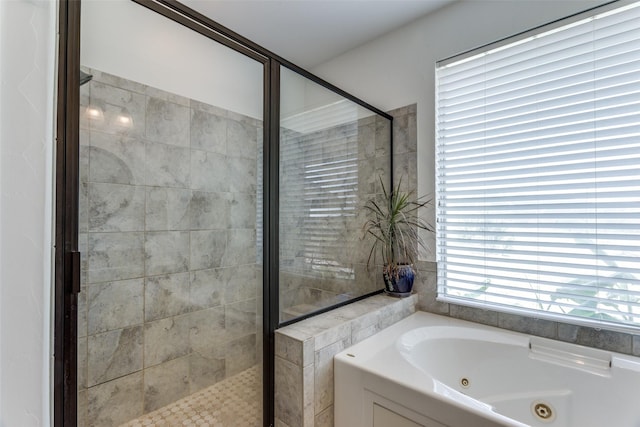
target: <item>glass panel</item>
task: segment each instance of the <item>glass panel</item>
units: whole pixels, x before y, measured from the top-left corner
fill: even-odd
[[[280,320],[285,321],[383,288],[381,274],[374,268],[366,269],[370,246],[361,242],[364,220],[361,208],[368,199],[381,192],[380,178],[389,189],[390,153],[390,121],[298,74],[283,67],[281,71],[280,173]]]
[[[257,236],[262,234],[259,207],[262,197],[263,65],[130,1],[87,1],[82,5],[82,70],[93,78],[81,86],[80,243],[83,261],[78,321],[78,426],[153,425],[196,425],[201,420],[209,425],[262,425],[262,268]]]

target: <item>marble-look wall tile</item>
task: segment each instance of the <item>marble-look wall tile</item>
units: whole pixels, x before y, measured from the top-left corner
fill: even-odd
[[[179,273],[145,278],[145,321],[147,322],[186,313],[191,309],[190,298],[190,276],[189,272]]]
[[[79,197],[78,228],[80,232],[86,232],[88,228],[88,193],[87,195],[89,176],[89,161],[90,147],[88,146],[89,140],[89,131],[80,129],[79,161],[78,165],[79,171]]]
[[[263,120],[245,115],[231,110],[226,110],[226,117],[231,120],[252,126],[257,127],[261,127],[263,123]]]
[[[225,350],[223,343],[227,341],[227,336],[225,328],[225,311],[224,307],[217,307],[194,312],[188,315],[190,327],[188,337],[190,347],[194,353],[209,359],[223,359],[226,357]]]
[[[285,423],[281,420],[279,418],[275,418],[275,427],[290,427],[289,425]]]
[[[229,162],[224,155],[203,151],[191,150],[191,189],[212,192],[228,192],[232,183],[233,177],[229,176]]]
[[[88,238],[88,283],[94,283],[140,277],[144,276],[144,233],[132,232],[126,233],[89,233]]]
[[[539,336],[552,339],[557,339],[557,323],[549,320],[539,319],[512,314],[504,313],[498,313],[498,327],[527,334]]]
[[[315,395],[315,413],[318,414],[332,405],[334,401],[333,356],[351,345],[351,336],[323,348],[315,352],[314,380],[315,388],[314,397]]]
[[[411,114],[407,113],[397,115],[392,113],[394,115],[393,134],[393,154],[394,156],[407,153],[416,153],[417,149],[417,132],[416,113]]]
[[[190,143],[190,111],[188,107],[164,100],[148,96],[146,106],[146,136],[149,140],[182,147],[189,147]]]
[[[377,157],[373,160],[366,160],[358,161],[358,190],[359,194],[363,200],[366,200],[367,195],[373,195],[381,191],[380,184],[380,176],[383,177],[384,186],[388,187],[388,184],[385,180],[384,175],[380,174],[384,171],[379,168],[383,167]]]
[[[143,323],[143,279],[134,279],[88,285],[88,331],[89,335],[116,329],[121,329]]]
[[[78,390],[83,390],[87,388],[87,374],[88,376],[87,367],[87,363],[88,341],[86,335],[85,337],[77,339],[77,386]]]
[[[492,326],[498,326],[498,313],[494,311],[480,309],[473,307],[460,306],[451,304],[450,307],[450,316],[464,320],[468,320]]]
[[[277,334],[275,341],[275,355],[295,364],[296,365],[302,367],[306,366],[314,362],[314,342],[313,338],[306,338],[304,337],[299,340],[289,335]]]
[[[222,266],[222,260],[226,250],[227,242],[227,231],[223,230],[209,230],[205,231],[192,231],[190,234],[190,269],[195,270],[217,268]]]
[[[227,119],[219,115],[213,114],[209,112],[196,109],[191,109],[191,147],[195,149],[212,152],[220,154],[226,154],[227,150]]]
[[[597,330],[593,328],[579,326],[567,324],[558,324],[558,339],[564,341],[605,350],[627,354],[632,354],[632,345],[633,339],[632,335],[618,332],[602,330]]]
[[[366,159],[371,159],[376,156],[375,145],[375,125],[372,123],[362,123],[362,119],[358,126],[357,136],[358,140],[358,158],[363,160]]]
[[[416,311],[416,301],[412,298],[403,298],[396,307],[386,307],[380,310],[380,317],[378,323],[381,330],[391,325],[408,316]]]
[[[144,173],[145,169],[145,143],[141,140],[124,136],[95,131],[91,133],[91,145],[89,153],[89,162],[94,167],[89,170],[89,181],[97,182],[132,185],[144,185],[145,181]]]
[[[302,400],[303,394],[303,368],[279,357],[275,357],[275,388],[277,391],[275,395],[275,416],[290,426],[302,426],[303,422],[303,404]]]
[[[87,300],[88,290],[88,286],[86,283],[86,271],[81,273],[81,290],[77,297],[77,334],[78,338],[87,337],[87,325],[88,307]]]
[[[191,153],[188,148],[179,147],[157,143],[147,142],[145,148],[145,182],[147,186],[189,188],[191,180],[190,173]]]
[[[252,229],[230,229],[227,234],[227,243],[222,263],[224,266],[245,265],[251,265],[256,263],[256,232]]]
[[[90,84],[86,84],[80,86],[79,100],[80,104],[79,113],[79,126],[80,130],[89,130],[89,115],[87,112],[87,108],[90,102]]]
[[[146,207],[145,226],[147,231],[163,231],[188,230],[190,226],[190,221],[189,210],[191,198],[191,191],[186,189],[182,189],[155,187],[147,187],[146,192]]]
[[[190,319],[189,315],[183,315],[145,323],[144,338],[144,367],[146,368],[178,358],[189,354],[191,350],[189,341]]]
[[[256,363],[256,338],[255,327],[253,332],[255,333],[229,341],[226,345],[225,372],[227,377],[235,375],[255,365]]]
[[[89,153],[91,142],[91,133],[88,129],[80,128],[79,131],[79,154],[81,159],[88,161],[89,157]],[[80,164],[79,177],[81,182],[87,182],[89,175],[89,169],[88,164],[84,165],[82,163]]]
[[[256,332],[256,299],[251,300],[243,301],[225,305],[225,327],[228,340],[229,339],[233,339]]]
[[[373,312],[362,316],[356,319],[352,322],[351,333],[351,339],[352,343],[356,343],[361,341],[371,336],[380,331],[380,326],[378,320],[378,312]]]
[[[150,86],[145,86],[144,94],[149,97],[168,102],[182,106],[189,107],[193,101],[186,97],[157,88]]]
[[[256,162],[252,159],[231,157],[227,159],[227,171],[228,175],[229,191],[236,193],[241,193],[256,194],[257,183],[256,168]]]
[[[422,269],[421,266],[418,266],[418,273],[416,276],[414,284],[414,290],[419,296],[418,309],[436,314],[449,315],[449,305],[448,303],[436,300],[437,296],[437,273],[433,270]]]
[[[232,193],[229,201],[230,215],[229,227],[236,229],[254,229],[255,231],[257,224],[260,228],[263,225],[257,223],[257,198],[255,194],[248,194]]]
[[[193,110],[203,111],[212,114],[222,117],[227,117],[230,112],[228,110],[209,104],[193,99],[190,100],[190,105]]]
[[[153,411],[182,398],[189,394],[189,356],[172,360],[168,362],[146,369],[144,375],[144,411],[147,413]]]
[[[77,397],[77,426],[89,426],[88,409],[88,389],[78,390]]]
[[[342,318],[336,318],[332,320],[336,325],[332,327],[324,329],[324,330],[315,336],[315,349],[318,350],[338,341],[350,340],[351,332],[351,325]]]
[[[142,325],[129,328],[116,330],[89,336],[88,341],[88,383],[89,387],[141,370],[143,366],[143,334]]]
[[[85,182],[80,182],[78,188],[78,231],[86,233],[89,227],[89,183]]]
[[[400,188],[404,191],[410,191],[416,188],[412,178],[417,176],[417,157],[415,153],[404,153],[393,157],[394,165],[394,186],[401,182]]]
[[[190,385],[190,393],[194,393],[217,383],[225,378],[225,360],[223,357],[217,358],[209,357],[205,357],[197,353],[194,353],[189,356]]]
[[[144,231],[145,192],[143,187],[137,186],[102,183],[90,183],[88,188],[89,224],[89,231],[98,232],[117,231],[121,232],[130,231]]]
[[[123,423],[135,418],[143,414],[143,377],[142,372],[138,372],[92,387],[88,389],[88,416],[91,426],[100,427],[116,427]]]
[[[169,231],[167,232],[149,232],[145,234],[145,255],[146,259],[145,266],[146,276],[182,272],[187,271],[189,264],[189,232],[185,231]]]
[[[314,427],[334,427],[334,406],[332,405],[326,409],[321,412],[315,416],[315,422]]]
[[[252,265],[242,265],[240,266],[235,266],[222,269],[224,300],[226,304],[252,299],[256,297],[256,294],[262,295],[262,280],[258,278],[256,270]]]
[[[313,427],[315,420],[315,413],[314,409],[315,397],[314,392],[315,394],[315,370],[313,366],[310,365],[302,368],[303,384],[305,384],[303,391],[302,401],[303,411],[303,427]]]
[[[229,119],[227,127],[227,155],[234,157],[243,157],[251,159],[256,159],[257,149],[257,128],[250,124]]]
[[[392,129],[389,121],[381,116],[376,116],[374,121],[375,125],[375,135],[376,153],[376,157],[385,157],[389,155],[391,149],[390,145],[390,141]]]
[[[193,191],[190,206],[190,230],[218,229],[228,229],[230,221],[230,206],[228,198],[224,193],[211,193],[207,192]]]
[[[81,264],[80,266],[81,272],[85,272],[89,269],[88,260],[88,232],[79,232],[78,237],[78,250],[80,251],[81,261],[80,259]],[[82,283],[85,284],[89,282],[85,281]],[[81,279],[87,279],[85,276]]]
[[[101,117],[88,120],[89,128],[107,133],[118,134],[139,138],[144,137],[146,116],[145,113],[145,96],[137,93],[101,83],[96,81],[91,81],[91,87],[90,106],[94,106],[101,109],[103,113]],[[130,120],[126,122],[121,121],[122,115],[126,115]]]
[[[190,281],[189,298],[191,307],[195,310],[199,310],[219,306],[223,303],[223,297],[227,287],[228,283],[226,279],[225,269],[207,269],[205,270],[192,271],[190,274]]]

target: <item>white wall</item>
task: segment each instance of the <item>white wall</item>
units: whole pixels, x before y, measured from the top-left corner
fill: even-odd
[[[54,66],[56,43],[56,1],[17,0],[13,1],[0,1],[0,427],[46,426],[50,424],[50,325],[52,230],[52,174],[54,139]]]
[[[263,68],[262,64],[226,47],[129,0],[83,0],[81,23],[81,64],[105,72],[256,118],[262,119],[263,99]]]
[[[461,0],[422,18],[404,27],[357,48],[313,69],[314,73],[341,88],[386,111],[417,102],[418,150],[418,195],[434,195],[434,68],[437,61],[589,8],[605,2],[588,0],[501,0],[497,1],[481,0]]]

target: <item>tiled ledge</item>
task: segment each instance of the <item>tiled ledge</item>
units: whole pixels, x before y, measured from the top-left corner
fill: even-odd
[[[523,333],[600,349],[636,356],[640,356],[640,334],[635,334],[597,329],[586,326],[581,326],[513,314],[505,313],[473,307],[468,307],[437,301],[437,266],[435,262],[419,261],[416,266],[419,273],[416,277],[413,290],[419,297],[418,310],[452,317]]]
[[[275,338],[275,427],[333,427],[333,356],[344,349],[355,344],[415,312],[419,296],[415,295],[403,299],[399,299],[382,295],[377,295],[285,327],[276,331]]]

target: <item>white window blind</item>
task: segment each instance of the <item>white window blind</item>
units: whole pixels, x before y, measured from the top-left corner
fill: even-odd
[[[640,3],[627,4],[623,7],[598,11],[531,32],[471,54],[437,64],[436,152],[438,293],[440,300],[620,330],[640,327],[640,7]]]

